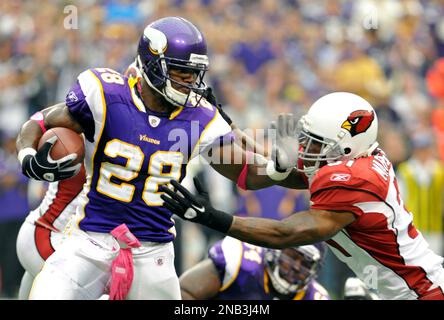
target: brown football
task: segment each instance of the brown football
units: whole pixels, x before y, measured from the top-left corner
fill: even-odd
[[[82,162],[84,158],[85,150],[84,145],[84,141],[81,135],[70,129],[61,127],[57,127],[48,130],[44,133],[39,142],[38,147],[39,148],[49,139],[55,135],[58,138],[51,150],[50,154],[52,159],[57,160],[62,158],[70,154],[75,153],[77,154],[77,158],[74,160],[73,165]]]

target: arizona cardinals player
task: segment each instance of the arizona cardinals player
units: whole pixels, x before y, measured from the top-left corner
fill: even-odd
[[[335,255],[352,269],[357,276],[383,299],[444,299],[444,277],[443,258],[430,250],[426,241],[412,223],[412,213],[405,207],[399,191],[392,164],[377,144],[378,123],[375,111],[367,101],[356,95],[344,92],[335,92],[322,97],[311,106],[307,114],[300,119],[300,135],[293,138],[293,145],[304,165],[298,169],[309,177],[309,189],[311,197],[311,206],[309,210],[297,213],[282,221],[254,218],[231,217],[231,222],[228,226],[217,222],[224,213],[213,208],[203,196],[194,196],[176,182],[170,182],[178,190],[163,189],[168,195],[162,195],[165,205],[182,218],[203,224],[246,242],[273,248],[283,248],[313,243],[326,240]]]
[[[180,278],[182,296],[184,300],[204,300],[208,299],[225,300],[270,300],[274,299],[285,300],[328,300],[329,296],[326,290],[315,279],[322,263],[325,251],[325,244],[308,245],[280,250],[262,248],[230,237],[226,237],[211,247],[207,258],[185,272]]]

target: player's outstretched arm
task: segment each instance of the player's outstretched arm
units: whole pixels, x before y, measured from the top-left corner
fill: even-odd
[[[211,159],[216,161],[209,161],[213,168],[221,174],[237,183],[240,188],[253,190],[268,187],[277,184],[288,188],[303,189],[307,189],[307,182],[303,175],[296,170],[298,151],[298,141],[296,132],[297,120],[292,114],[280,114],[277,122],[272,123],[271,128],[276,134],[276,138],[273,142],[271,153],[271,160],[263,156],[270,153],[261,146],[257,144],[251,139],[243,141],[246,135],[237,131],[236,137],[239,142],[227,145],[213,147],[210,153]]]
[[[343,228],[355,220],[355,216],[350,212],[337,212],[313,209],[296,213],[285,219],[280,221],[270,219],[233,217],[233,222],[227,234],[240,240],[261,246],[281,249],[282,248],[310,244],[327,240],[331,238]]]
[[[182,299],[185,300],[208,300],[214,298],[218,293],[222,285],[217,271],[211,259],[205,259],[183,273],[180,277],[180,283]]]
[[[195,196],[182,186],[175,181],[171,180],[171,184],[175,188],[175,192],[164,186],[159,189],[165,193],[161,197],[164,201],[164,206],[182,218],[190,221],[199,223],[243,241],[262,246],[274,248],[282,248],[302,245],[314,243],[329,239],[346,226],[355,220],[354,214],[350,212],[338,212],[313,209],[306,211],[296,213],[281,221],[269,219],[255,218],[244,218],[236,217],[212,207],[206,197],[201,196],[201,192],[198,187],[199,194]]]
[[[16,147],[18,154],[18,158],[22,166],[23,174],[29,177],[37,180],[56,181],[74,176],[80,169],[81,164],[71,165],[77,156],[73,154],[58,160],[54,160],[48,155],[57,138],[55,137],[48,141],[37,151],[38,143],[44,132],[44,130],[56,127],[63,127],[71,129],[79,133],[83,132],[80,125],[73,119],[64,103],[60,103],[49,107],[37,113],[23,125],[17,138],[16,143]]]

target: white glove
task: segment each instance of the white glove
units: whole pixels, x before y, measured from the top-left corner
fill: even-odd
[[[346,281],[344,287],[344,300],[379,300],[379,298],[375,293],[371,292],[368,288],[360,279],[353,277],[349,277]]]
[[[276,170],[283,172],[296,166],[297,166],[299,145],[297,127],[298,120],[296,118],[293,114],[279,114],[277,122],[273,121],[269,127],[276,130],[276,141],[272,148],[272,161],[274,161]]]

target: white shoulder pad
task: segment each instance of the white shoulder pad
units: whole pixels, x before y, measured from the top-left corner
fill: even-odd
[[[103,87],[100,81],[96,75],[90,70],[86,70],[78,76],[78,80],[81,88],[85,96],[85,99],[89,107],[94,118],[95,126],[95,131],[94,141],[97,141],[98,135],[100,134],[104,119],[104,116],[106,112],[106,104],[104,96]]]
[[[207,147],[213,143],[218,139],[231,132],[232,130],[230,126],[223,118],[217,110],[215,116],[210,122],[202,133],[198,144],[193,151],[191,158],[193,158],[199,154]]]

